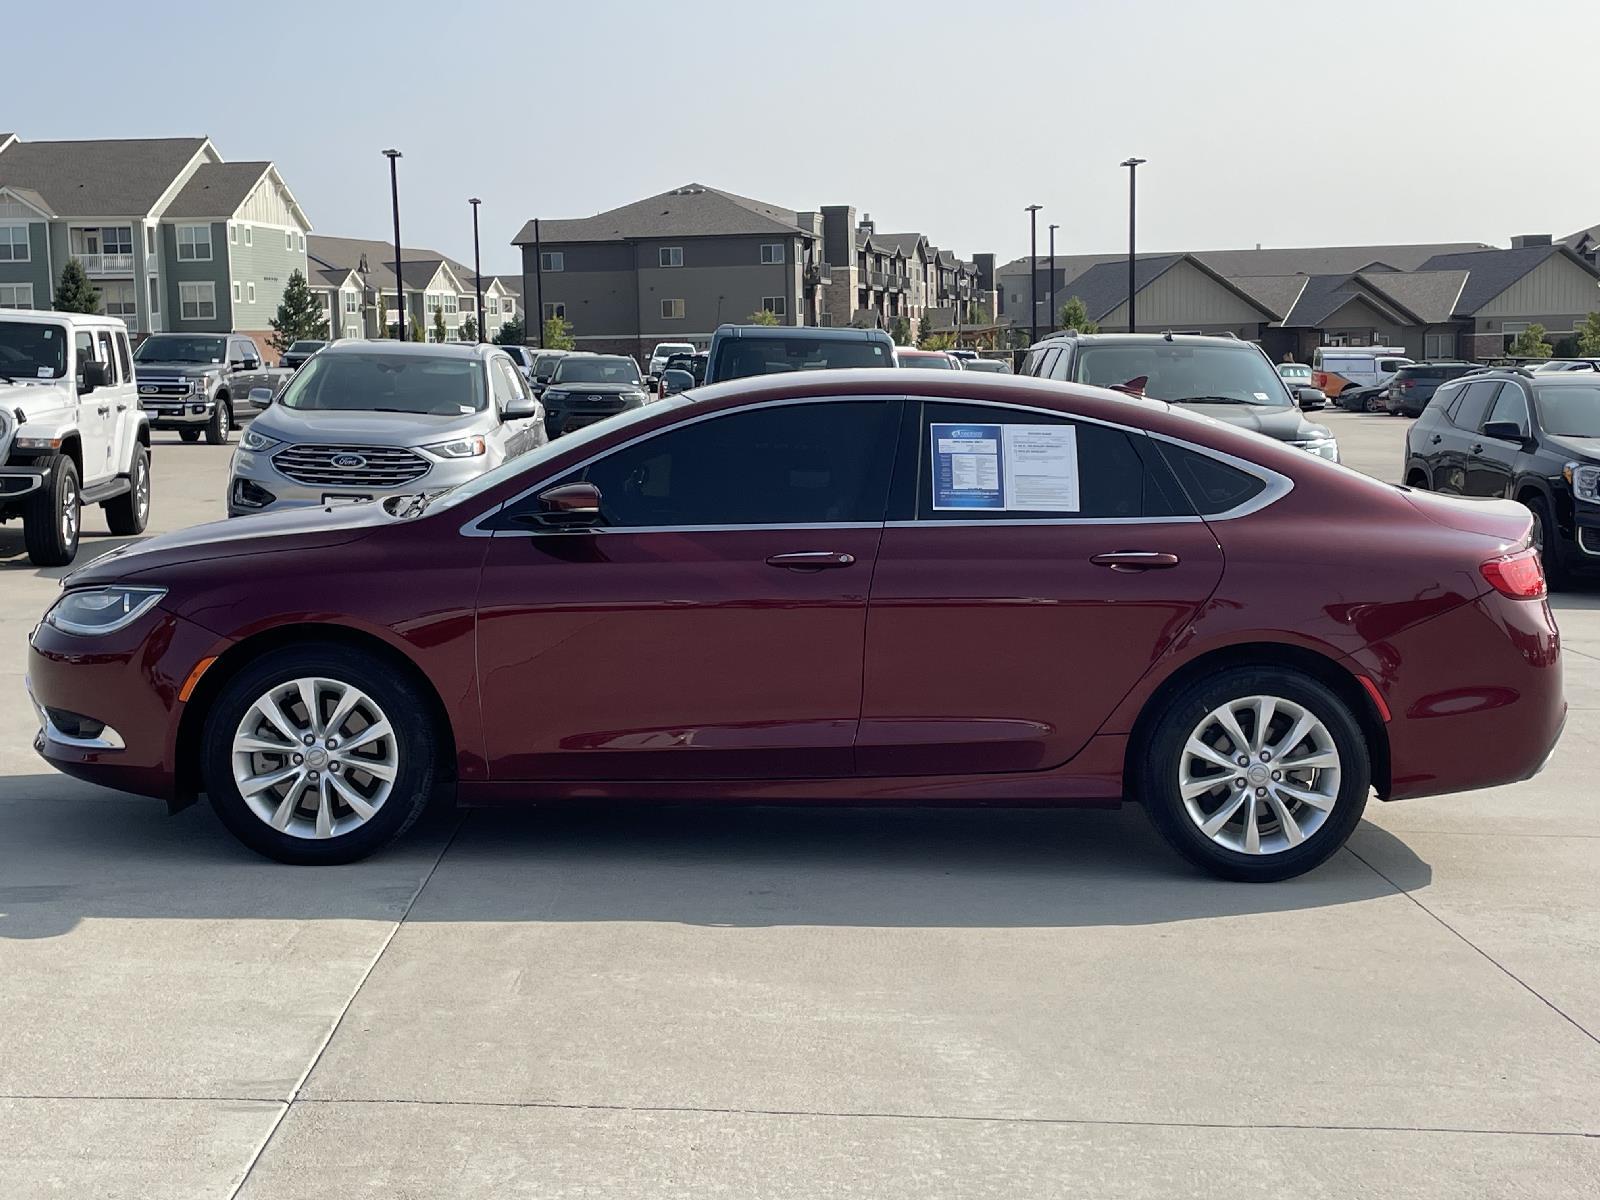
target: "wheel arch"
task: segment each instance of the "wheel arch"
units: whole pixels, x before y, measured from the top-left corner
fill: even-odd
[[[373,633],[347,626],[327,624],[299,623],[272,627],[247,636],[229,647],[205,671],[183,708],[175,738],[174,757],[176,779],[172,807],[173,812],[194,802],[203,790],[201,740],[209,709],[228,682],[257,657],[294,646],[333,645],[362,650],[400,671],[421,690],[438,736],[440,780],[454,781],[457,769],[457,732],[435,684],[417,663],[396,646]]]
[[[1137,716],[1126,746],[1123,773],[1125,797],[1135,799],[1127,793],[1145,753],[1154,726],[1170,697],[1196,680],[1234,667],[1280,667],[1300,671],[1329,687],[1346,703],[1365,736],[1371,759],[1372,784],[1380,797],[1386,797],[1390,791],[1391,769],[1389,740],[1385,723],[1373,699],[1351,671],[1332,658],[1305,647],[1275,642],[1246,642],[1220,647],[1203,653],[1183,663],[1163,679],[1150,694]]]

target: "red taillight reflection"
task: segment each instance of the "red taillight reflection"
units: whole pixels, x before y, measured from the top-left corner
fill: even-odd
[[[1532,547],[1483,562],[1480,569],[1487,582],[1497,591],[1510,598],[1532,600],[1543,598],[1547,594],[1546,580],[1538,552]]]

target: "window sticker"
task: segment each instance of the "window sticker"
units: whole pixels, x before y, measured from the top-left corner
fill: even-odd
[[[933,460],[933,508],[937,511],[978,510],[1032,512],[1077,512],[1080,508],[1079,468],[1075,427],[1061,425],[981,424],[934,424],[930,426]]]
[[[934,468],[933,479],[935,510],[1000,510],[1005,507],[1002,489],[1000,448],[1003,426],[986,424],[965,425],[933,423],[931,429]]]

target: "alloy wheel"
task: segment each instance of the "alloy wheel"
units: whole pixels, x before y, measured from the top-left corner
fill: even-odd
[[[134,487],[134,506],[136,518],[141,526],[147,520],[150,500],[150,485],[149,468],[141,457],[136,468]]]
[[[1193,730],[1183,748],[1179,768],[1179,793],[1188,816],[1207,838],[1226,849],[1250,855],[1270,855],[1298,846],[1322,828],[1338,799],[1341,773],[1338,749],[1325,723],[1306,707],[1283,697],[1257,695],[1233,699],[1209,712]]]
[[[400,767],[399,748],[392,724],[372,697],[345,682],[308,676],[273,685],[245,711],[232,740],[232,776],[241,796],[254,815],[278,832],[302,839],[329,839],[345,835],[368,822],[390,797]]]
[[[69,478],[63,482],[60,524],[63,545],[70,548],[77,543],[81,516],[80,496],[75,482]]]

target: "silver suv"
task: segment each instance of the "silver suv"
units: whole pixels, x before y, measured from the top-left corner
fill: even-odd
[[[547,442],[543,410],[509,356],[496,346],[340,340],[313,356],[275,398],[252,391],[253,402],[270,401],[242,435],[231,465],[227,504],[230,517],[286,507],[357,502],[401,494],[432,493],[452,488]]]

